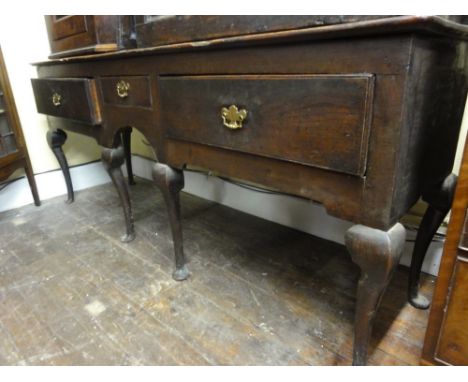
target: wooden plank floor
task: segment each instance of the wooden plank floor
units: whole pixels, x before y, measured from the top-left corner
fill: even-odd
[[[171,238],[162,197],[147,181],[139,180],[138,185],[130,189],[134,204],[137,238],[133,243],[123,244],[118,239],[123,232],[123,219],[116,192],[110,184],[78,192],[75,203],[66,206],[63,197],[45,201],[42,207],[29,206],[0,214],[0,365],[347,365],[351,364],[352,334],[356,284],[359,272],[344,247],[186,194],[182,195],[184,238],[191,276],[186,282],[173,282]],[[400,268],[384,298],[376,322],[371,349],[370,365],[418,365],[429,312],[415,310],[406,301],[407,270]],[[422,282],[425,293],[431,296],[434,279],[427,275]]]

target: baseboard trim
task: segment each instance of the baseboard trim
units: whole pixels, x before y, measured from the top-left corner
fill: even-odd
[[[330,216],[322,205],[307,200],[286,195],[269,194],[259,193],[238,186],[215,177],[200,173],[185,171],[185,186],[184,191],[207,200],[213,201],[240,211],[326,239],[339,243],[344,245],[344,235],[347,229],[352,226],[352,223]],[[433,275],[437,275],[443,248],[443,242],[433,242],[430,246],[423,265],[423,271]],[[134,154],[132,162],[135,175],[147,179],[151,179],[151,168],[153,161]],[[410,241],[415,239],[415,232],[408,230],[405,248],[400,264],[409,267],[411,262],[411,257],[414,243]]]
[[[70,173],[75,192],[80,190],[111,182],[110,178],[100,162],[90,163],[70,168]],[[0,212],[18,208],[33,203],[33,200],[27,179],[23,178],[10,184],[0,191]],[[41,201],[62,195],[67,193],[66,185],[61,170],[57,170],[34,175]]]
[[[283,195],[258,193],[206,174],[185,171],[185,192],[279,224],[287,226],[316,236],[342,244],[345,232],[352,224],[346,221],[335,218],[327,214],[323,206],[304,199]],[[109,183],[111,180],[100,162],[95,162],[71,168],[70,171],[75,191]],[[33,202],[27,179],[21,179],[9,185],[0,192],[0,212],[24,206]],[[35,175],[40,197],[44,200],[66,194],[67,190],[61,170],[57,170],[46,173]],[[423,271],[433,275],[437,275],[443,248],[443,242],[433,242],[430,246],[423,265]],[[134,175],[151,181],[151,169],[153,161],[134,154],[132,160]],[[414,242],[407,242],[400,264],[410,266],[411,256]],[[408,231],[407,240],[414,240],[416,232]]]

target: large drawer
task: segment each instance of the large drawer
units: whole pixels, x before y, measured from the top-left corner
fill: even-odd
[[[86,124],[97,125],[101,123],[101,113],[97,95],[96,83],[93,79],[81,78],[46,78],[42,79],[32,79],[32,84],[38,112],[40,113],[86,123]]]
[[[267,75],[211,76],[164,76],[159,79],[161,122],[167,138],[204,144],[341,172],[361,176],[365,173],[374,78],[371,74],[351,75]]]

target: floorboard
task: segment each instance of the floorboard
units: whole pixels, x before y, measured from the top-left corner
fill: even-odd
[[[356,287],[359,271],[343,246],[185,194],[181,197],[185,246],[191,277],[185,282],[172,281],[172,243],[162,196],[149,182],[140,179],[131,189],[137,236],[134,242],[126,244],[119,241],[124,226],[119,200],[111,184],[77,192],[74,204],[66,205],[63,197],[48,200],[39,208],[28,206],[0,214],[0,365],[346,365],[351,363],[353,321]],[[371,365],[418,365],[429,312],[414,309],[406,301],[407,269],[400,267],[383,299],[376,321],[369,361]],[[434,278],[425,274],[422,287],[429,297],[433,292]]]

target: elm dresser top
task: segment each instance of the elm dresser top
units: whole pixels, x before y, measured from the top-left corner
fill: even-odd
[[[339,22],[333,19],[327,21],[327,16],[314,16],[326,20],[320,22],[318,26],[262,33],[244,34],[220,38],[215,38],[197,41],[190,41],[167,44],[161,44],[157,46],[131,49],[124,49],[120,51],[54,59],[39,62],[32,64],[38,66],[99,60],[107,60],[164,53],[170,53],[176,51],[184,51],[236,47],[252,44],[270,44],[287,42],[291,43],[305,41],[333,39],[343,37],[348,38],[352,37],[376,35],[387,35],[405,33],[415,33],[443,37],[449,37],[456,40],[468,40],[468,25],[453,21],[449,18],[438,16],[387,16],[372,17],[360,16],[349,22],[344,18]]]

